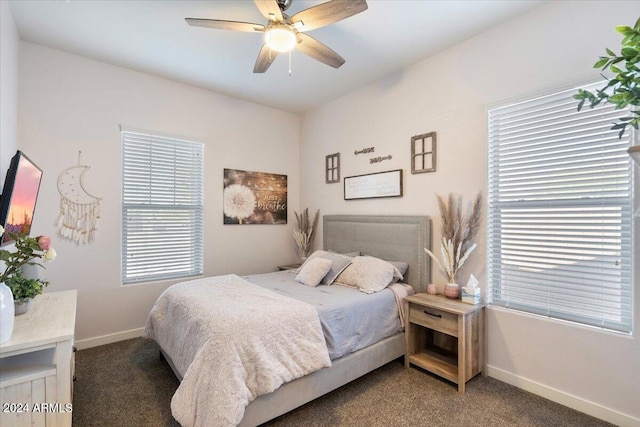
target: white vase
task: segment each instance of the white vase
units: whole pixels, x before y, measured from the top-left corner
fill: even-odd
[[[14,323],[14,304],[13,295],[9,287],[4,284],[4,282],[0,282],[0,345],[10,339],[12,334]]]

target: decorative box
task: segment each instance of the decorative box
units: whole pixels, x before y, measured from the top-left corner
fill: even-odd
[[[473,289],[473,294],[468,293],[465,289],[465,287],[463,287],[461,291],[461,299],[463,303],[474,304],[478,304],[482,301],[481,300],[480,288],[477,288],[477,287]]]

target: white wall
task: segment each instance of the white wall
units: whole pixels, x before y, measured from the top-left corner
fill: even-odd
[[[19,146],[45,171],[34,220],[34,234],[50,234],[59,257],[40,275],[52,281],[48,291],[78,289],[76,340],[83,340],[142,328],[157,296],[173,282],[167,282],[122,286],[120,279],[121,187],[121,146],[119,125],[189,138],[205,143],[205,275],[275,271],[277,265],[294,261],[296,257],[291,236],[293,212],[299,206],[299,116],[181,84],[28,43],[21,42],[20,62]],[[289,225],[223,226],[222,199],[223,167],[288,175]],[[94,244],[78,246],[58,238],[53,223],[59,211],[59,196],[56,185],[57,176],[62,170],[78,163],[78,150],[82,150],[82,162],[92,166],[85,176],[84,184],[89,192],[103,198],[101,226]],[[94,340],[93,344],[121,338],[125,335]]]
[[[394,74],[367,87],[307,113],[302,122],[302,205],[320,209],[323,214],[424,214],[434,218],[434,243],[440,239],[440,223],[435,194],[460,193],[469,201],[481,190],[486,195],[487,167],[486,108],[497,103],[599,79],[592,65],[605,48],[618,46],[621,39],[613,29],[617,25],[633,25],[640,14],[640,2],[551,2],[523,16]],[[488,371],[491,375],[621,425],[637,425],[640,421],[640,298],[635,296],[635,336],[626,336],[496,309],[488,309]],[[342,184],[324,184],[324,161],[326,154],[341,152],[342,177],[400,168],[405,171],[404,198],[344,202]],[[438,172],[415,175],[410,174],[410,137],[435,130],[438,138]],[[479,248],[466,267],[460,283],[466,282],[468,273],[476,275],[484,286],[486,281],[486,235],[484,227],[479,236]],[[354,155],[352,151],[375,145],[375,156],[393,155],[393,160],[371,165],[367,159],[373,155]],[[444,284],[444,276],[436,274],[433,281]],[[639,265],[640,254],[637,250],[635,264]],[[640,291],[636,274],[636,293]]]
[[[18,71],[19,49],[19,37],[8,1],[0,1],[0,119],[0,192],[2,191],[5,175],[11,159],[17,148],[17,122],[18,100]]]

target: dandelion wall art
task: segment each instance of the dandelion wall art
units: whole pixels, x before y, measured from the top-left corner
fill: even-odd
[[[287,224],[287,176],[283,175],[259,172],[254,172],[232,169],[224,169],[224,179],[223,204],[224,224]]]

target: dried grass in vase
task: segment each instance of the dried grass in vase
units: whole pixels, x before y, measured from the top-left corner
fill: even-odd
[[[463,213],[462,202],[462,196],[456,196],[451,192],[446,201],[442,196],[437,195],[441,218],[441,226],[442,242],[440,250],[440,259],[432,252],[425,248],[425,252],[438,264],[449,283],[455,283],[457,273],[469,256],[477,246],[473,242],[480,225],[483,197],[481,192],[479,192],[470,211]]]
[[[294,211],[297,222],[297,228],[293,232],[294,240],[300,252],[301,257],[305,258],[309,256],[311,253],[313,245],[313,241],[319,218],[319,210],[317,210],[312,224],[309,220],[309,212],[307,208],[299,214]]]

